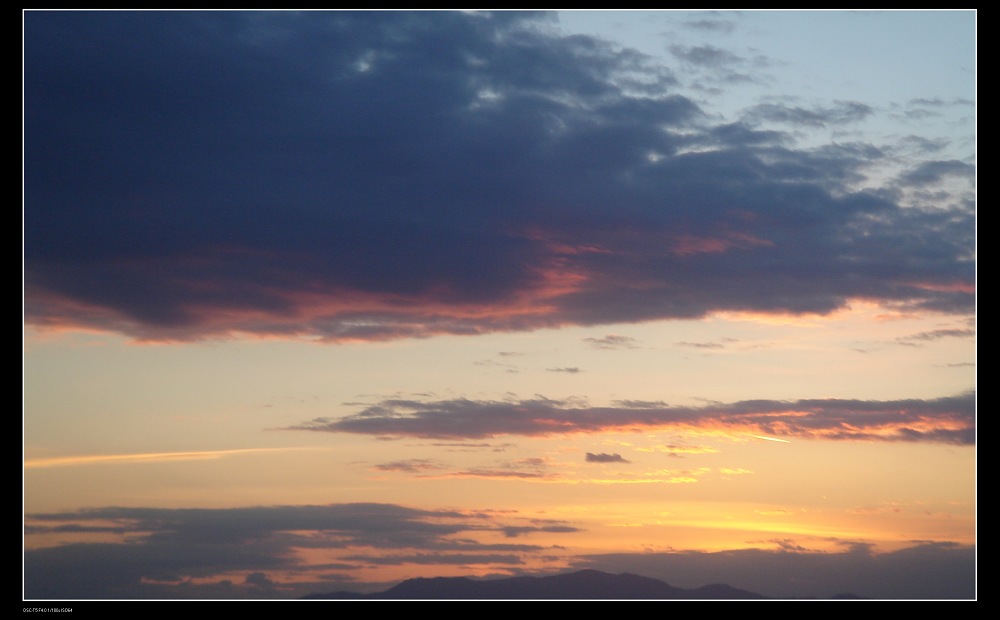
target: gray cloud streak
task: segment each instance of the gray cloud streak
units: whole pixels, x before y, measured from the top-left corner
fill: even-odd
[[[928,400],[875,401],[840,399],[820,399],[789,401],[755,400],[712,404],[701,407],[681,407],[623,401],[612,407],[590,407],[559,400],[481,401],[458,399],[434,401],[387,400],[354,414],[340,418],[320,418],[289,428],[293,430],[354,433],[390,437],[449,438],[484,438],[506,435],[545,436],[578,432],[595,433],[610,430],[643,430],[653,428],[729,430],[733,432],[754,432],[786,438],[930,442],[970,445],[975,442],[975,394],[967,394]],[[512,471],[506,475],[529,475]]]

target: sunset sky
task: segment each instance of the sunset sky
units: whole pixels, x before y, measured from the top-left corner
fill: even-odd
[[[24,269],[23,438],[24,596],[28,599],[280,599],[340,590],[375,591],[410,577],[542,575],[587,568],[640,574],[688,588],[719,582],[772,597],[975,598],[976,583],[976,12],[287,12],[24,12]]]

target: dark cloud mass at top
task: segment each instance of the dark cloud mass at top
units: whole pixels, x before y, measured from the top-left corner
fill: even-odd
[[[313,336],[335,341],[487,332],[702,316],[721,309],[784,313],[829,312],[854,297],[950,312],[971,312],[974,301],[974,213],[970,207],[906,208],[892,201],[890,192],[854,192],[850,184],[884,156],[874,144],[795,149],[781,132],[713,122],[693,101],[675,92],[675,75],[638,54],[586,36],[559,36],[542,13],[374,12],[29,12],[24,14],[24,251],[26,320],[32,324],[115,330],[141,339],[182,340],[242,334]],[[745,118],[799,125],[848,125],[873,114],[864,102],[839,102],[810,109],[775,103],[755,107]],[[915,162],[901,182],[922,187],[972,168],[950,162]],[[724,62],[724,49],[686,49],[690,62]]]

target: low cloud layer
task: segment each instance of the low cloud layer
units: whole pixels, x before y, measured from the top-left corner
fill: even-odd
[[[482,401],[459,399],[433,401],[387,400],[343,418],[319,418],[290,428],[294,430],[353,433],[389,437],[443,438],[485,438],[505,435],[546,436],[561,434],[656,429],[762,435],[785,438],[880,441],[927,442],[967,445],[975,444],[975,395],[967,394],[928,400],[873,401],[840,399],[823,399],[788,401],[756,400],[713,404],[700,407],[674,407],[660,403],[631,403],[624,401],[610,407],[581,406],[578,402],[544,399],[512,401]]]
[[[389,566],[438,567],[443,571],[459,567],[488,566],[496,573],[530,573],[532,564],[552,556],[556,548],[531,543],[532,535],[570,535],[582,531],[569,522],[547,519],[519,519],[506,511],[467,512],[416,509],[390,504],[336,504],[324,506],[281,506],[217,509],[109,508],[27,515],[25,534],[30,537],[116,535],[117,542],[65,542],[24,551],[24,596],[29,600],[106,599],[298,598],[308,593],[372,589],[356,579],[362,569]],[[697,551],[563,555],[562,569],[594,568],[616,573],[629,572],[662,579],[677,587],[696,587],[720,582],[773,597],[830,597],[843,593],[872,598],[975,598],[975,548],[946,542],[913,541],[908,548],[882,554],[868,544],[843,541],[843,552],[813,552],[792,539],[753,542],[761,547],[711,553]],[[490,533],[497,542],[477,543],[473,536]]]
[[[828,126],[847,129],[877,113],[864,102],[844,101],[809,107],[778,100],[750,108],[739,123],[718,123],[678,90],[674,74],[692,63],[704,69],[739,60],[719,47],[677,48],[678,66],[665,70],[640,54],[587,36],[561,36],[544,13],[374,12],[27,12],[24,21],[24,252],[25,320],[36,326],[110,330],[147,340],[188,340],[250,334],[346,341],[505,331],[703,316],[711,312],[827,313],[855,298],[951,313],[971,313],[974,306],[975,206],[948,196],[925,208],[902,205],[893,191],[902,186],[929,190],[955,176],[969,178],[974,166],[958,161],[914,160],[893,186],[857,189],[870,167],[885,164],[885,149],[865,142],[796,148],[784,129]],[[691,27],[726,28],[729,23],[705,17]]]

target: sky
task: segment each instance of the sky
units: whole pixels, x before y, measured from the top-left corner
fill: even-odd
[[[646,575],[687,589],[720,582],[775,598],[832,597],[970,599],[976,596],[976,11],[592,11],[560,12],[24,11],[23,18],[23,594],[26,599],[290,599],[317,592],[376,591],[412,577],[547,575],[586,568]]]

